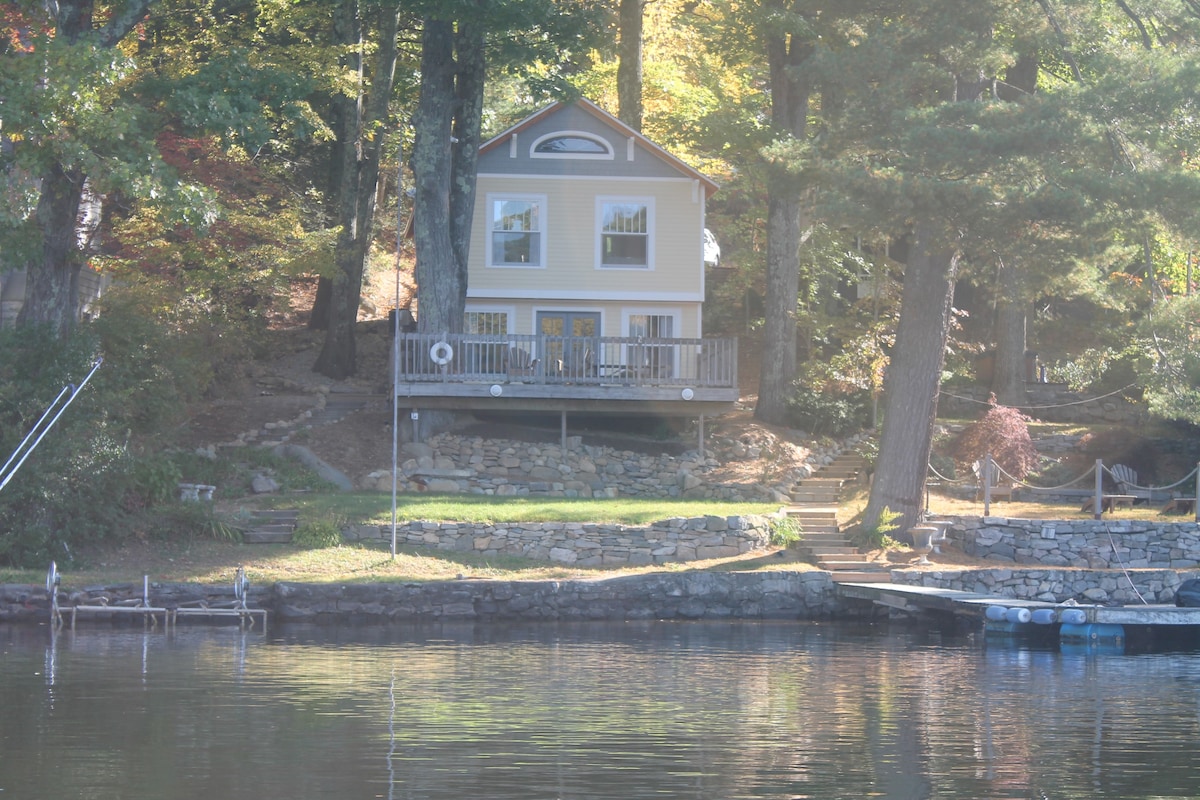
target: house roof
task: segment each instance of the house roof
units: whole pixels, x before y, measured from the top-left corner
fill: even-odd
[[[706,197],[711,196],[719,187],[717,183],[656,144],[635,130],[587,99],[581,98],[569,104],[557,101],[539,110],[482,144],[479,151],[481,155],[506,144],[512,135],[521,133],[566,108],[570,105],[589,114],[604,124],[614,129],[624,137],[632,137],[638,145],[651,155],[690,178],[699,181],[704,188]]]

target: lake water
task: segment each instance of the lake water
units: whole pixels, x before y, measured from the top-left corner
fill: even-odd
[[[430,628],[278,628],[266,636],[233,628],[180,627],[168,633],[93,624],[52,637],[46,627],[0,626],[0,799],[363,798],[586,800],[645,798],[967,798],[1179,798],[1200,796],[1200,654],[1190,652],[1119,656],[1031,650],[985,643],[977,637],[842,624],[738,623],[441,626]]]

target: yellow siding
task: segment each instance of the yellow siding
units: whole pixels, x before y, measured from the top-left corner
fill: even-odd
[[[483,176],[479,178],[472,237],[468,284],[472,298],[485,298],[496,292],[509,298],[526,291],[529,297],[549,298],[557,293],[601,303],[607,298],[620,298],[626,305],[643,295],[655,303],[703,298],[702,231],[702,192],[696,192],[693,181]],[[489,194],[498,193],[545,195],[546,200],[544,268],[487,267],[487,206]],[[597,196],[654,198],[653,268],[649,269],[597,268]]]
[[[504,311],[510,315],[510,334],[535,334],[539,332],[536,327],[537,312],[542,311],[576,311],[598,313],[602,316],[599,335],[612,337],[629,336],[628,317],[634,314],[659,315],[671,316],[674,320],[673,338],[701,338],[701,312],[699,303],[652,303],[543,300],[530,301],[522,300],[498,302],[483,298],[468,300],[468,310]]]

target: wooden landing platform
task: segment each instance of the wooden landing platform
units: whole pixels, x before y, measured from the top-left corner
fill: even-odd
[[[1076,609],[1082,611],[1088,624],[1168,626],[1200,626],[1200,608],[1182,608],[1171,605],[1131,605],[1121,606],[1075,605],[1027,600],[955,590],[909,585],[866,583],[839,583],[836,590],[841,597],[871,601],[877,604],[906,611],[939,611],[983,619],[988,607],[1027,608],[1031,612],[1041,609],[1065,610]]]

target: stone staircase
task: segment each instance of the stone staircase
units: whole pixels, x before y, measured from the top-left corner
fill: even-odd
[[[298,523],[298,510],[262,510],[254,511],[244,526],[242,532],[243,544],[290,543]]]
[[[307,412],[294,419],[266,423],[257,430],[243,435],[240,439],[254,441],[261,446],[272,446],[288,442],[297,432],[315,427],[334,423],[355,412],[366,408],[373,402],[386,401],[388,395],[355,390],[341,391],[334,390],[328,393],[318,407]]]
[[[890,574],[885,565],[866,560],[859,549],[847,538],[838,521],[838,510],[843,488],[857,481],[865,468],[865,462],[858,453],[847,452],[837,457],[834,462],[794,486],[790,493],[793,502],[786,510],[787,516],[800,524],[803,538],[793,547],[821,569],[830,571],[834,582],[890,582]]]

